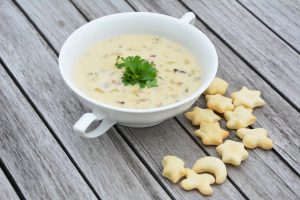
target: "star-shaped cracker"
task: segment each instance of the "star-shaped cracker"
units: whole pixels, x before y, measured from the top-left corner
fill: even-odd
[[[237,136],[241,138],[243,143],[245,146],[246,147],[252,149],[256,147],[259,147],[265,149],[272,149],[273,145],[272,141],[269,137],[268,139],[268,134],[266,130],[262,128],[250,129],[246,128],[242,128],[237,130]]]
[[[221,118],[212,111],[214,110],[208,109],[203,109],[196,106],[191,112],[186,112],[185,115],[189,120],[191,120],[193,125],[199,125],[202,123],[200,122],[205,122],[210,123],[219,121]]]
[[[199,192],[204,195],[211,195],[213,192],[213,190],[211,186],[209,185],[215,183],[215,179],[212,175],[207,173],[199,174],[196,173],[191,169],[186,168],[186,177],[188,177],[181,182],[181,187],[185,190],[199,189],[198,190]]]
[[[222,129],[221,130],[220,126],[218,122],[209,123],[203,122],[202,121],[200,129],[196,130],[195,132],[196,136],[200,137],[202,141],[203,144],[208,145],[218,145],[222,143],[224,138],[228,137],[229,133],[229,132]]]
[[[162,175],[167,178],[174,183],[178,182],[181,177],[185,176],[185,174],[184,161],[177,157],[168,155],[169,156],[165,156],[162,161],[163,169]]]
[[[256,117],[252,114],[252,111],[254,110],[246,108],[242,106],[238,106],[232,111],[226,111],[224,114],[225,119],[227,120],[227,125],[226,123],[227,128],[232,129],[236,129],[243,128],[247,127],[252,124],[256,121]]]
[[[265,101],[260,97],[261,93],[260,91],[256,90],[250,90],[246,87],[244,85],[240,91],[232,93],[230,97],[234,100],[233,101],[234,106],[244,106],[244,107],[253,109],[253,108],[261,106],[265,104]]]
[[[207,95],[205,96],[207,101],[207,107],[218,112],[219,113],[224,113],[226,111],[230,111],[234,110],[234,107],[232,103],[232,99],[221,95],[219,94],[215,94],[217,95]]]
[[[227,82],[220,78],[216,77],[210,85],[206,90],[204,93],[205,95],[209,94],[210,95],[219,94],[223,95],[225,94],[229,84]]]
[[[247,159],[249,155],[247,151],[245,150],[244,145],[244,144],[240,142],[236,142],[231,140],[226,140],[224,144],[219,145],[216,149],[218,153],[218,154],[222,156],[222,160],[224,163],[228,163],[237,166],[239,166],[243,160]]]

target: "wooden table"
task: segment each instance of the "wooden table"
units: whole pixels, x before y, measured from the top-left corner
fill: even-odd
[[[38,0],[0,0],[0,123],[0,199],[148,199],[300,199],[300,44],[300,0],[264,0],[256,1],[248,0],[228,1],[206,0],[167,1],[161,0],[116,0],[112,1],[100,0]],[[211,197],[204,197],[196,191],[186,192],[177,185],[172,184],[161,176],[161,160],[164,155],[171,154],[183,158],[189,168],[198,158],[208,155],[218,156],[214,147],[206,147],[194,135],[195,128],[181,115],[150,128],[136,129],[116,125],[104,135],[95,139],[84,139],[73,133],[72,128],[75,121],[86,111],[62,80],[58,68],[57,57],[64,40],[76,29],[89,21],[105,15],[127,11],[145,11],[156,12],[178,17],[189,11],[193,11],[197,16],[196,26],[208,36],[216,47],[219,58],[218,76],[223,78],[230,83],[228,94],[245,86],[262,91],[266,105],[253,111],[258,120],[252,127],[262,127],[267,129],[274,142],[274,149],[267,151],[259,149],[251,150],[249,158],[239,167],[227,166],[228,178],[223,185],[213,185],[214,193]],[[205,102],[202,96],[196,104],[205,107]],[[230,139],[241,141],[235,136],[235,131],[231,131]]]

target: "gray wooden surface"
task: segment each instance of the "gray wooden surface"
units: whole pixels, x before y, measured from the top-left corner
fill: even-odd
[[[300,12],[299,1],[293,0],[276,1],[272,0],[262,0],[258,1],[244,0],[239,0],[240,3],[250,12],[255,16],[271,30],[279,36],[283,40],[293,48],[299,53],[300,51],[300,22],[299,24]]]
[[[0,199],[15,200],[19,199],[18,195],[17,194],[14,190],[9,181],[1,169],[0,171]]]
[[[82,113],[86,112],[77,100],[71,93],[61,79],[57,65],[57,58],[53,51],[47,47],[45,43],[25,18],[22,17],[16,6],[9,2],[3,2],[5,12],[0,12],[1,17],[7,20],[0,20],[0,28],[5,27],[6,33],[0,33],[2,38],[7,35],[1,43],[5,47],[0,49],[0,55],[9,70],[18,81],[22,89],[26,93],[39,114],[43,118],[51,132],[57,137],[57,141],[63,146],[77,168],[79,168],[83,176],[92,187],[97,195],[103,198],[116,198],[120,196],[130,198],[143,196],[145,199],[149,193],[148,198],[156,193],[161,193],[164,199],[164,192],[157,182],[150,176],[135,176],[130,165],[135,163],[126,161],[121,154],[115,146],[118,146],[117,141],[113,142],[110,138],[112,134],[107,134],[100,138],[93,140],[88,140],[75,136],[72,130],[72,126]],[[140,168],[146,174],[146,168],[140,164]],[[144,187],[143,182],[148,182],[149,187]],[[132,153],[131,149],[127,148],[129,156]],[[10,49],[15,49],[12,55]],[[153,193],[145,191],[150,189]],[[33,85],[39,88],[33,89]],[[136,159],[139,165],[138,158],[132,157]],[[38,49],[38,52],[32,49]]]
[[[299,111],[300,103],[300,62],[299,47],[300,1],[272,1],[268,0],[256,1],[241,0],[237,1],[155,0],[118,0],[114,1],[94,0],[54,0],[48,1],[0,0],[0,112],[0,142],[0,199],[194,199],[300,199],[300,115]],[[274,143],[274,149],[270,151],[256,149],[250,152],[250,157],[239,168],[228,166],[228,178],[224,184],[214,186],[214,194],[210,197],[201,196],[197,191],[185,192],[177,185],[172,184],[161,176],[161,160],[164,155],[172,154],[183,158],[190,167],[195,160],[206,155],[217,156],[214,148],[205,146],[193,134],[195,128],[181,115],[150,128],[136,129],[117,125],[99,138],[91,140],[83,139],[73,133],[72,125],[86,111],[61,79],[57,64],[58,53],[64,41],[73,31],[90,20],[113,13],[133,11],[143,11],[156,12],[178,17],[191,10],[197,14],[196,26],[210,38],[216,47],[220,63],[218,75],[230,82],[229,94],[245,85],[262,91],[267,104],[263,107],[255,110],[258,121],[251,127],[264,127],[269,131]],[[200,97],[196,104],[205,107],[204,97]],[[240,141],[232,130],[229,138]],[[265,12],[267,6],[273,12]]]
[[[277,91],[299,110],[300,106],[300,83],[299,79],[300,73],[300,55],[292,49],[283,41],[250,13],[236,1],[202,0],[185,0],[185,5],[196,13],[199,18],[206,24],[229,46],[234,50],[236,54],[243,58],[249,65],[252,68]],[[300,23],[299,14],[296,18],[298,24]],[[286,19],[285,23],[293,23],[287,20]],[[299,0],[298,5],[299,8]]]
[[[1,116],[1,133],[0,137],[1,143],[0,153],[1,159],[5,166],[13,177],[22,192],[22,196],[29,199],[65,199],[68,197],[75,199],[79,199],[87,197],[91,199],[96,199],[90,188],[76,169],[67,156],[38,116],[29,104],[8,75],[1,65],[0,76],[1,80],[0,99],[1,112],[6,114]]]

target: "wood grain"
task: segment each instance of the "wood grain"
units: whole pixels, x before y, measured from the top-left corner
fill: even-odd
[[[155,176],[159,178],[159,181],[163,182],[164,185],[167,185],[167,189],[172,192],[172,195],[177,199],[199,199],[204,198],[196,192],[188,193],[184,191],[179,187],[176,187],[168,181],[161,178],[161,157],[156,157],[154,161],[156,166],[154,166],[150,162],[150,167],[152,171],[154,171],[154,167],[158,167],[155,170]],[[145,171],[140,170],[136,170],[136,164],[130,160],[134,160],[131,158],[127,158],[129,157],[127,152],[123,150],[118,148],[120,152],[124,152],[122,156],[127,156],[123,159],[130,163],[131,169],[136,176],[138,176],[143,186],[148,189],[149,193],[156,199],[160,198],[165,199],[165,198],[161,193],[154,190],[151,186],[150,181],[144,178],[146,176],[150,176],[150,174],[146,174]],[[216,187],[216,193],[213,197],[213,199],[232,199],[239,198],[237,199],[243,198],[241,195],[234,187],[230,182],[227,182],[222,188]],[[111,138],[113,143],[116,143],[116,135],[112,130],[108,134],[98,139],[102,142],[104,137],[108,137]],[[197,146],[188,136],[185,132],[181,133],[194,145],[194,147],[198,149],[198,152],[202,152],[201,154],[204,155],[204,153]],[[46,24],[49,19],[39,22],[39,27],[41,31],[47,31],[43,27],[48,25]],[[171,135],[172,131],[165,128],[162,132],[168,131]],[[153,149],[147,149],[149,154],[152,154]],[[194,159],[198,158],[198,155],[194,153]],[[110,157],[115,158],[112,154],[106,157]],[[60,28],[54,25],[53,29]],[[103,8],[97,8],[98,12]],[[139,132],[145,129],[137,129]],[[96,139],[92,141],[100,142]],[[65,21],[66,24],[71,22]],[[57,37],[63,36],[58,34]],[[118,144],[117,147],[123,146]],[[29,12],[28,11],[28,15],[31,16]],[[49,8],[48,6],[48,10],[52,10]],[[39,18],[43,18],[41,15]],[[59,44],[56,48],[59,48]],[[105,177],[104,173],[102,176]],[[72,31],[70,29],[70,34]],[[145,159],[144,157],[141,159]],[[171,148],[173,147],[168,147]],[[230,196],[231,193],[231,198]]]
[[[299,113],[294,109],[283,99],[275,92],[258,76],[251,70],[232,52],[219,40],[201,24],[197,21],[196,26],[200,28],[213,42],[217,47],[220,65],[218,74],[230,83],[230,88],[228,94],[241,88],[241,86],[245,85],[251,88],[257,88],[263,92],[264,97],[268,103],[262,108],[255,111],[256,116],[258,116],[258,125],[267,128],[275,142],[276,149],[292,162],[296,162],[294,166],[298,166],[299,145],[297,139],[297,129],[293,129],[298,126],[297,121],[300,117]],[[300,186],[299,177],[280,160],[275,153],[271,151],[267,152],[260,150],[256,150],[251,153],[251,157],[247,163],[252,162],[246,166],[242,165],[238,170],[231,168],[230,175],[232,179],[244,192],[249,197],[254,198],[276,198],[280,195],[294,199],[299,197],[299,191],[294,194],[294,191],[298,191]],[[188,10],[182,8],[178,10],[181,6],[168,0],[168,6],[164,5],[164,1],[154,3],[152,8],[148,2],[146,6],[144,1],[129,1],[140,11],[149,11],[153,12],[158,11],[171,15],[180,16]],[[193,135],[194,129],[186,119],[181,116],[178,118],[181,122]],[[216,155],[214,148],[208,148],[208,152],[213,155]],[[283,106],[279,108],[272,106],[278,103]],[[206,149],[197,138],[195,138],[199,145]],[[287,185],[287,190],[282,188],[282,185]],[[293,138],[286,137],[287,132]],[[283,125],[287,131],[282,132]],[[278,116],[277,112],[280,113],[285,116]],[[280,123],[272,121],[275,119],[280,121]],[[268,179],[265,181],[264,175],[267,175]],[[265,191],[261,191],[261,187],[265,187]],[[232,71],[236,71],[236,74],[233,75]],[[271,192],[274,191],[283,190],[280,192]],[[280,151],[283,146],[284,152]],[[294,159],[289,159],[291,155]],[[235,137],[234,140],[240,140]],[[156,8],[158,4],[160,7]],[[287,143],[290,145],[285,145]]]
[[[122,131],[123,136],[128,139],[136,150],[149,165],[157,176],[166,186],[172,193],[176,199],[207,199],[197,193],[197,191],[186,192],[182,190],[178,184],[176,186],[167,180],[160,175],[162,170],[161,161],[164,156],[169,155],[173,155],[183,159],[187,167],[191,168],[195,161],[200,158],[206,156],[206,155],[203,151],[179,125],[174,119],[170,119],[156,126],[143,129],[131,128],[119,126]],[[226,180],[222,185],[213,185],[214,193],[211,199],[245,199],[241,195],[231,183],[230,181]],[[228,175],[232,178],[230,174]]]
[[[132,11],[132,8],[123,0],[115,0],[111,1],[99,0],[101,1],[95,0],[86,1],[78,0],[71,0],[84,14],[88,19],[95,19],[105,15],[107,15],[122,12],[128,12]],[[102,8],[96,12],[92,12],[95,11],[95,8]]]
[[[267,160],[261,159],[263,152],[261,151],[257,154],[253,154],[252,165],[246,167],[242,170],[236,171],[230,170],[235,174],[231,178],[251,198],[275,198],[279,195],[293,199],[298,197],[299,193],[294,194],[293,190],[299,189],[299,184],[295,184],[293,183],[294,178],[298,182],[299,178],[278,158],[274,152],[268,152],[265,158]],[[227,72],[228,78],[238,80],[233,82],[236,86],[235,90],[239,89],[244,84],[252,88],[256,86],[256,82],[262,82],[261,87],[271,93],[268,97],[276,102],[280,102],[284,105],[284,109],[287,109],[298,116],[298,113],[283,99],[275,92],[258,76],[251,70],[235,55],[214,36],[213,41],[218,41],[218,44],[222,50],[222,63],[224,63],[224,68],[228,69]],[[149,2],[141,1],[132,1],[132,5],[138,9],[138,11],[149,11],[166,13],[172,15],[180,16],[187,11],[175,1],[147,1]],[[157,144],[146,146],[151,139],[148,138],[144,139],[145,135],[140,135],[136,130],[134,137],[137,137],[136,147],[139,152],[149,152],[152,146],[157,146]],[[232,76],[232,71],[240,65],[243,65],[242,71],[244,70],[242,78]],[[293,150],[293,160],[297,161],[298,148],[297,147],[297,142],[288,150]],[[124,135],[129,137],[129,139],[132,143],[133,139],[126,128]],[[297,124],[296,118],[291,117],[290,120],[293,125]],[[94,10],[89,10],[89,13],[84,13],[87,15],[93,12],[101,8],[94,7]],[[255,187],[255,185],[266,187],[266,191],[261,191],[261,187]],[[238,65],[232,65],[232,60],[238,60]],[[282,140],[282,135],[279,131],[278,141]],[[268,174],[268,180],[264,181],[264,175]],[[269,119],[270,112],[266,112],[265,116]],[[177,137],[177,134],[173,133],[170,137]],[[145,153],[144,157],[148,158],[152,153],[149,155]],[[275,168],[276,163],[280,163],[278,168]],[[249,84],[249,73],[252,80]],[[276,191],[280,190],[280,192],[271,192],[275,188]],[[290,131],[290,134],[296,136],[294,132]],[[270,123],[268,127],[272,128],[273,124]],[[282,185],[289,185],[285,188],[282,188]],[[167,134],[167,129],[162,133]],[[224,58],[229,59],[223,62]],[[183,144],[181,148],[186,148]],[[274,168],[272,172],[269,168]],[[272,117],[277,115],[273,113]],[[152,133],[157,131],[148,131]],[[163,143],[163,139],[159,142]],[[165,145],[170,149],[169,145]],[[245,174],[245,176],[241,176],[241,174]],[[169,8],[168,12],[165,11]],[[210,32],[209,35],[213,35]],[[255,176],[255,179],[251,178]]]
[[[151,199],[158,196],[162,199],[168,199],[168,196],[161,187],[151,175],[138,176],[135,174],[145,174],[149,173],[144,166],[129,148],[123,148],[121,153],[115,145],[126,145],[123,140],[113,141],[106,135],[100,138],[92,140],[83,139],[73,134],[72,127],[75,122],[85,111],[78,100],[72,95],[67,87],[63,82],[60,75],[56,61],[57,58],[21,13],[8,1],[2,1],[0,9],[0,42],[2,46],[0,49],[0,56],[3,61],[22,87],[51,129],[57,136],[87,179],[92,185],[101,198],[106,199]],[[79,199],[80,193],[87,193],[90,189],[84,187],[86,183],[80,183],[80,181],[65,181],[64,184],[56,184],[63,190],[70,195],[78,195]],[[46,179],[43,184],[36,180],[37,187],[31,187],[28,185],[27,192],[36,191],[31,195],[46,195],[51,188],[51,183],[49,183],[49,188],[44,190],[48,184]],[[42,141],[36,141],[42,145],[47,144],[55,149],[60,147],[42,134],[47,130],[40,130],[38,126],[32,128],[39,132]],[[62,165],[61,161],[68,160],[64,154],[64,158],[58,158],[51,154],[51,150],[45,149],[52,158],[51,163],[57,167],[68,167],[68,163]],[[17,167],[12,169],[16,174],[21,185],[25,186],[20,177],[25,176],[22,172],[24,166]],[[74,14],[74,18],[67,23],[71,23],[76,20],[83,24],[84,19]],[[25,152],[31,150],[32,146],[24,144],[19,146]],[[47,159],[47,155],[39,155],[33,154],[36,158],[28,157],[31,159]],[[65,7],[65,12],[77,12],[70,3],[69,7]],[[21,134],[31,136],[30,128],[23,131],[19,130]],[[6,159],[14,152],[7,145]],[[136,162],[130,162],[123,157],[125,153],[128,154],[126,158],[130,157]],[[68,175],[62,175],[58,172],[50,172],[63,178]],[[82,187],[77,192],[70,190],[76,186]],[[52,195],[60,195],[53,188]],[[141,171],[135,172],[131,171],[134,167]],[[35,122],[31,121],[30,126],[35,126]],[[42,13],[51,8],[46,7]],[[65,173],[72,173],[72,169]],[[43,176],[41,175],[40,181],[43,181]],[[62,19],[63,19],[64,13],[61,13]],[[30,112],[26,116],[31,117]],[[30,162],[26,164],[30,167]],[[88,193],[85,198],[89,198]],[[113,133],[114,129],[109,132]],[[42,166],[39,170],[43,170]],[[35,170],[30,168],[27,170]],[[65,184],[69,186],[65,188]]]
[[[51,42],[53,46],[61,46],[65,40],[69,35],[69,30],[74,30],[80,26],[83,25],[84,21],[81,16],[79,12],[76,11],[71,4],[67,1],[41,1],[13,0],[20,5],[22,9],[26,10],[30,15],[35,24],[39,27],[41,22],[46,20],[48,25],[44,27],[47,31],[43,32],[45,35]],[[71,12],[65,12],[65,8],[71,9],[72,15],[68,14]],[[48,10],[46,9],[51,8],[51,6],[56,8],[54,9]],[[72,23],[65,23],[65,21],[72,21]],[[41,19],[40,12],[43,12],[43,15]],[[60,27],[54,30],[52,27]],[[62,37],[56,37],[56,35],[62,35]],[[61,20],[62,17],[67,20]],[[63,12],[63,17],[62,15]]]
[[[1,83],[0,94],[0,108],[1,112],[0,123],[1,127],[0,132],[0,139],[1,143],[0,150],[0,156],[7,169],[9,170],[25,198],[32,199],[97,199],[69,159],[46,127],[34,111],[4,70],[0,65],[0,77]],[[2,14],[3,4],[1,4],[1,12]]]
[[[278,164],[274,165],[271,170],[256,154],[250,152],[250,158],[246,161],[238,168],[227,165],[228,175],[233,182],[251,199],[275,199],[278,197],[286,199],[299,199],[299,192],[296,191],[299,189],[299,178],[280,161],[280,159],[269,156],[270,159],[274,159],[274,162],[278,162]],[[165,155],[175,155],[185,160],[187,167],[191,167],[195,161],[205,155],[189,136],[184,133],[186,132],[171,119],[157,126],[142,130],[142,132],[138,129],[132,129],[125,127],[121,127],[125,134],[137,150],[146,161],[158,174],[161,170],[159,160]],[[226,184],[216,186],[226,193],[223,197],[227,199],[231,192],[232,189]],[[214,147],[208,148],[204,148],[210,155],[217,156]],[[177,194],[176,188],[171,184],[169,187],[173,194]],[[191,195],[189,194],[185,194],[185,198],[193,198],[186,195]],[[231,196],[231,198],[237,198],[232,196]]]
[[[162,190],[157,184],[153,184],[153,182],[155,182],[151,173],[145,169],[145,167],[140,161],[135,154],[133,154],[131,149],[124,141],[121,137],[119,133],[114,129],[109,134],[108,132],[108,136],[111,140],[116,148],[120,153],[122,157],[130,169],[132,173],[139,181],[141,185],[152,199],[161,199],[165,200],[166,199],[170,199],[170,197],[166,195],[166,193],[162,191]],[[144,194],[142,193],[141,195],[135,195],[137,196],[141,196],[139,197],[140,199],[144,199],[146,198]],[[118,178],[115,179],[118,181]]]
[[[180,152],[180,148],[188,149],[190,147],[185,147],[191,145],[192,147],[192,151],[196,147],[192,140],[187,137],[183,130],[172,121],[167,123],[164,128],[160,131],[156,129],[142,129],[142,131],[139,129],[130,129],[128,136],[128,131],[123,133],[123,137],[127,138],[133,143],[134,147],[141,155],[143,159],[150,163],[150,166],[154,171],[160,179],[159,173],[161,172],[160,160],[162,156],[169,152]],[[268,195],[264,194],[261,190],[261,188],[255,187],[257,181],[261,181],[260,179],[256,180],[252,180],[254,175],[263,178],[262,174],[266,172],[270,177],[275,176],[275,178],[271,178],[271,181],[268,181],[269,187],[268,185],[267,192],[273,191],[271,189],[277,190],[281,185],[285,185],[287,180],[291,183],[293,183],[292,179],[298,180],[292,172],[276,157],[276,159],[271,163],[280,162],[278,165],[278,169],[273,170],[275,171],[267,170],[270,164],[266,164],[263,168],[261,173],[256,169],[255,173],[251,173],[250,169],[248,173],[247,178],[242,179],[238,182],[243,186],[248,184],[247,179],[251,180],[248,186],[247,191],[250,195],[253,191],[253,197],[262,198],[264,197],[269,198],[276,196],[279,192],[274,194]],[[155,3],[161,5],[166,5],[163,7],[172,7],[176,6],[174,10],[171,10],[174,15],[180,13],[181,14],[185,12],[179,3],[178,5],[175,1],[164,3]],[[99,17],[98,13],[104,11],[99,11],[100,8],[94,5],[92,1],[90,5],[89,0],[84,2],[89,5],[88,11],[85,15],[89,17],[98,16]],[[292,193],[290,187],[295,190],[299,184],[290,184],[286,187],[289,188],[286,192],[283,192],[284,197],[297,198],[297,194]],[[179,189],[173,189],[173,186],[167,186],[172,193],[174,192],[175,197],[182,198],[182,191]],[[172,144],[165,145],[164,142],[173,137],[174,137]],[[170,136],[169,132],[169,126],[176,126],[170,130],[176,129]],[[190,196],[185,196],[186,195],[192,195],[191,198],[195,198],[194,194],[188,194],[184,193],[184,197],[189,198]],[[177,146],[176,140],[181,140],[185,141]],[[152,7],[150,1],[146,4],[148,9]],[[202,151],[197,148],[196,152],[202,152],[197,155],[203,155]],[[189,163],[192,163],[193,155],[188,158],[190,159]],[[167,132],[167,136],[160,139],[161,135],[166,134]],[[283,176],[287,176],[283,181],[279,181]],[[273,153],[266,157],[272,159]],[[257,157],[256,155],[255,159],[259,159],[260,155],[258,152]],[[162,8],[160,6],[161,12],[167,12]],[[131,136],[132,137],[137,137],[137,140],[132,140]],[[158,132],[153,138],[152,139],[152,134]],[[280,176],[276,176],[276,173],[279,171]],[[264,165],[260,164],[257,168],[258,168]],[[169,184],[168,182],[164,182],[165,185]],[[242,172],[237,172],[237,174],[242,174]],[[181,133],[183,136],[178,137]],[[184,156],[186,153],[181,152]],[[60,48],[58,44],[56,48]],[[151,140],[155,140],[153,144]],[[183,147],[179,145],[183,143]],[[255,164],[263,161],[255,162]],[[237,194],[235,198],[239,198]],[[176,9],[181,8],[180,11]],[[143,142],[139,143],[141,139]],[[118,9],[122,10],[123,7]],[[39,26],[43,26],[40,23]],[[113,12],[118,12],[114,10]],[[146,131],[145,135],[143,133]],[[279,169],[282,167],[284,169]],[[275,180],[275,185],[273,185]],[[186,152],[191,153],[190,151]],[[263,182],[261,185],[266,182]],[[80,9],[82,9],[79,5]]]
[[[277,1],[271,0],[249,1],[251,0],[238,0],[243,5],[271,29],[274,31],[288,43],[298,51],[299,54],[300,50],[300,0],[286,0],[282,1],[278,0]]]
[[[244,85],[250,88],[262,91],[264,99],[268,102],[263,109],[257,109],[255,112],[258,118],[258,124],[263,127],[269,130],[271,135],[276,142],[275,144],[275,148],[298,172],[300,175],[300,161],[298,158],[300,151],[299,147],[300,141],[299,135],[297,130],[300,129],[300,125],[297,120],[300,119],[300,114],[293,108],[279,95],[262,79],[257,74],[247,67],[247,65],[237,56],[200,22],[196,20],[196,26],[209,37],[216,47],[219,59],[219,64],[218,75],[221,76],[230,83],[229,94],[240,89]],[[144,11],[159,12],[171,15],[177,17],[188,11],[180,5],[178,1],[156,1],[154,4],[154,1],[148,2],[134,0],[136,1],[130,1],[134,7],[135,7],[140,11]]]
[[[2,170],[0,170],[0,199],[7,200],[15,200],[19,199],[18,195],[17,194],[14,190],[10,183],[6,177]]]
[[[300,110],[300,83],[299,79],[300,73],[300,55],[292,49],[271,31],[260,22],[238,3],[235,1],[220,1],[216,0],[206,1],[187,0],[183,2],[192,10],[232,48],[251,65],[251,67],[260,74],[275,88]]]

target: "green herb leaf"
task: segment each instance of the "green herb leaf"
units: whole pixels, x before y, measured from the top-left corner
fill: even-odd
[[[122,78],[122,82],[123,82],[125,86],[128,85],[132,85],[139,84],[140,88],[146,88],[157,87],[157,78],[156,80],[157,72],[154,63],[148,61],[144,59],[139,56],[129,56],[125,58],[118,56],[115,65],[118,69],[125,68],[125,71]]]

